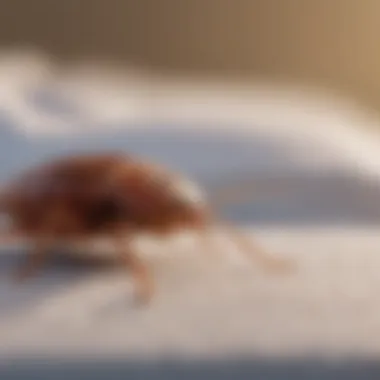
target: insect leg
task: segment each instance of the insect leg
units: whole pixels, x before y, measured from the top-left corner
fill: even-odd
[[[139,303],[148,303],[151,299],[153,295],[154,291],[154,284],[152,276],[147,266],[138,256],[132,249],[128,241],[126,243],[125,239],[121,239],[117,238],[117,246],[119,250],[121,260],[124,265],[130,270],[133,277],[136,290],[136,298]]]
[[[228,226],[228,231],[234,242],[241,251],[247,254],[249,253],[250,258],[254,258],[266,269],[272,271],[286,271],[293,270],[295,266],[294,262],[288,259],[284,259],[276,258],[272,257],[269,253],[263,250],[258,244],[253,242],[252,239],[248,239],[244,234],[237,231],[234,227]]]

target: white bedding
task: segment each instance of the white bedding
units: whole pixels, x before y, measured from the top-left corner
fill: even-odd
[[[362,118],[333,107],[308,104],[299,94],[293,102],[289,96],[255,90],[254,95],[236,91],[230,96],[195,86],[176,86],[175,82],[135,77],[134,81],[115,84],[111,79],[98,91],[74,81],[75,76],[58,78],[46,75],[42,63],[35,63],[36,68],[25,71],[13,64],[0,64],[0,76],[7,78],[8,88],[1,91],[0,104],[5,116],[0,144],[1,165],[4,178],[38,158],[72,149],[131,149],[142,155],[149,155],[211,182],[214,176],[228,180],[234,174],[245,171],[264,179],[281,175],[287,178],[288,187],[270,199],[260,201],[260,195],[245,205],[230,209],[234,219],[239,222],[270,251],[294,258],[299,266],[296,274],[285,276],[268,275],[238,259],[222,235],[219,242],[221,249],[215,257],[194,244],[185,249],[164,242],[160,248],[151,243],[149,250],[163,254],[148,256],[157,278],[158,292],[153,304],[146,309],[136,309],[128,303],[132,288],[125,273],[102,273],[55,267],[24,286],[11,287],[7,275],[20,255],[18,250],[5,250],[0,256],[0,353],[2,358],[56,355],[61,358],[118,356],[131,359],[165,356],[220,358],[236,355],[349,355],[380,356],[380,310],[378,290],[380,285],[379,233],[380,199],[377,182],[378,163],[375,139],[360,140],[352,126]],[[32,90],[60,91],[76,105],[77,113],[49,115],[29,104],[26,97]],[[81,126],[89,128],[95,120],[99,126],[109,125],[109,133],[87,130],[80,136],[76,133]],[[75,127],[76,131],[63,130],[64,125]],[[346,178],[341,184],[339,175]]]

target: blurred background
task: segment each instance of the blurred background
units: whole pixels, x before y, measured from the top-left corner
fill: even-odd
[[[60,155],[74,152],[116,150],[130,152],[164,163],[196,179],[207,191],[212,202],[214,191],[227,186],[249,194],[216,211],[259,239],[268,250],[293,257],[300,269],[287,278],[237,270],[234,265],[221,268],[213,263],[204,264],[200,248],[189,250],[199,258],[180,259],[160,257],[155,264],[161,296],[149,310],[132,310],[124,306],[124,282],[100,276],[87,283],[79,281],[83,273],[52,270],[22,289],[9,289],[7,275],[17,255],[8,251],[0,254],[0,376],[21,380],[34,371],[36,378],[67,378],[67,373],[84,378],[117,378],[119,372],[130,378],[228,378],[232,376],[266,379],[305,378],[378,379],[380,348],[378,340],[380,311],[377,292],[379,286],[380,158],[379,118],[380,104],[380,1],[374,0],[68,0],[4,0],[0,2],[0,179],[4,181],[32,164]],[[108,307],[117,295],[116,308]]]
[[[2,2],[0,20],[0,40],[2,47],[37,47],[59,59],[67,61],[82,58],[104,58],[117,61],[125,65],[133,64],[154,70],[184,73],[236,78],[251,82],[259,78],[311,83],[320,86],[330,86],[377,108],[379,104],[378,90],[379,86],[378,69],[380,58],[378,44],[379,25],[377,18],[379,4],[376,0],[366,0],[360,2],[354,0],[314,1],[289,0],[285,2],[278,0],[236,0],[233,5],[230,0],[186,1],[164,0],[157,2],[151,0],[131,1],[111,0],[106,4],[101,0],[95,0],[85,5],[73,0],[58,3],[45,0],[38,0],[32,3],[20,0]]]

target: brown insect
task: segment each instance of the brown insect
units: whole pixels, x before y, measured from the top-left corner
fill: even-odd
[[[24,280],[37,272],[45,263],[54,247],[68,241],[79,241],[104,236],[111,238],[118,254],[112,259],[128,268],[134,276],[138,300],[147,302],[154,293],[154,281],[148,267],[138,256],[130,243],[131,239],[141,232],[162,236],[189,229],[199,232],[200,236],[206,237],[208,228],[222,222],[217,221],[203,195],[195,184],[179,175],[157,165],[130,156],[113,154],[87,154],[60,158],[34,167],[27,170],[8,184],[3,190],[0,204],[1,212],[7,216],[11,222],[7,232],[8,236],[23,237],[32,243],[32,250],[27,256],[26,262],[15,272],[16,281]],[[262,263],[271,268],[283,267],[287,262],[272,258],[257,247],[253,247],[234,228],[228,227],[228,231],[233,235],[237,244],[244,250],[250,250]]]

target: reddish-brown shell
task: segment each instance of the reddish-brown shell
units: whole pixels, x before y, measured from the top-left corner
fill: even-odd
[[[28,237],[40,234],[46,234],[57,237],[80,236],[131,231],[160,233],[188,227],[199,228],[206,222],[207,212],[202,197],[191,199],[180,187],[181,177],[155,165],[127,156],[115,154],[88,154],[61,158],[31,168],[14,180],[2,192],[2,211],[10,217],[15,230]]]

